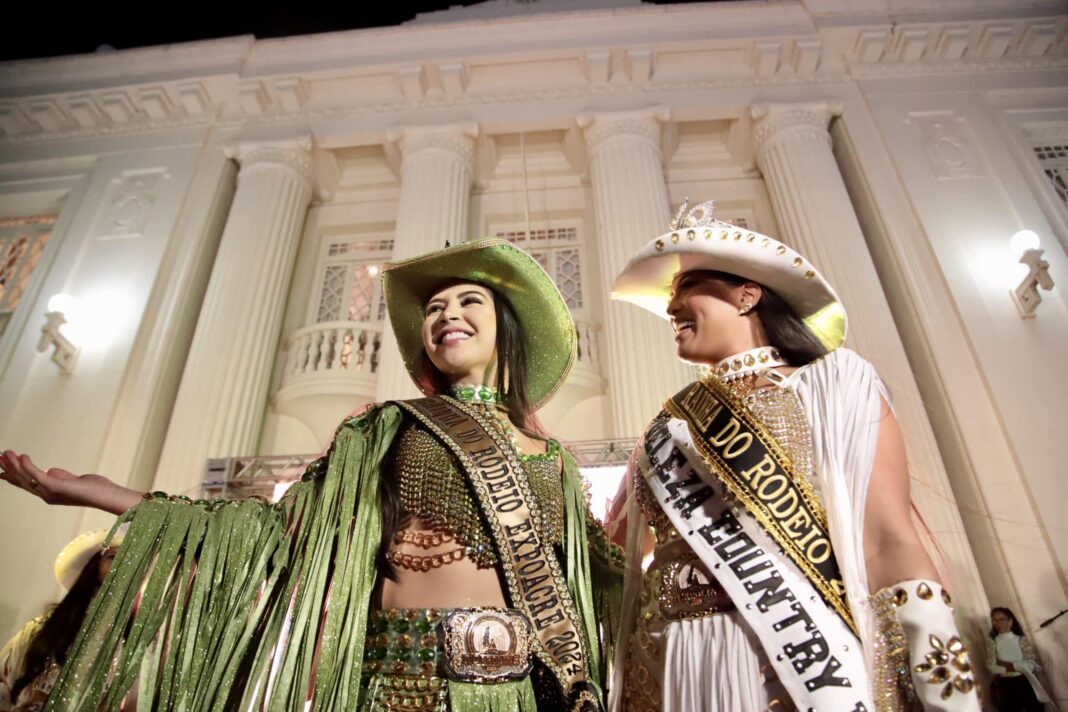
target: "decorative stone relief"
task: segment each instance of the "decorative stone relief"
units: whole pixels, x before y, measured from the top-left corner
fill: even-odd
[[[97,238],[103,240],[136,238],[141,236],[155,202],[159,183],[170,176],[162,169],[148,173],[129,173],[113,180],[106,203],[107,207],[99,223]]]
[[[592,47],[517,53],[511,46],[471,62],[454,56],[397,67],[392,58],[390,42],[376,43],[367,61],[344,63],[348,50],[328,39],[320,49],[331,68],[309,69],[299,63],[308,39],[272,40],[271,51],[281,51],[277,74],[256,63],[251,73],[196,76],[201,64],[175,65],[174,72],[185,80],[136,82],[140,74],[126,67],[132,54],[118,53],[110,60],[94,59],[94,88],[24,95],[21,78],[0,101],[0,145],[211,124],[232,127],[287,120],[344,119],[406,110],[625,96],[667,91],[698,92],[727,88],[833,84],[865,77],[935,76],[1014,71],[1062,71],[1068,66],[1067,19],[1061,15],[1052,17],[957,20],[950,22],[875,22],[825,33],[808,30],[775,40],[757,36],[747,40],[730,33],[689,47],[666,38],[633,46],[622,40]],[[520,66],[540,77],[536,83],[514,80],[509,71]],[[162,54],[181,51],[162,47],[136,51],[158,63]],[[74,59],[54,58],[39,61],[68,66],[75,73]],[[725,73],[722,63],[699,58],[728,57],[734,68]],[[651,20],[670,17],[649,9]],[[695,11],[694,18],[718,11],[711,9]],[[40,74],[34,60],[26,68]],[[753,12],[777,13],[773,7]]]
[[[912,113],[906,121],[917,129],[922,139],[924,151],[933,174],[939,180],[967,180],[984,178],[985,174],[976,156],[976,152],[967,137],[963,119],[957,118],[950,112],[941,112],[936,114]]]
[[[0,140],[67,138],[77,136],[95,136],[121,132],[199,124],[212,119],[217,106],[205,81],[196,80],[177,83],[163,83],[122,88],[93,90],[0,100]]]

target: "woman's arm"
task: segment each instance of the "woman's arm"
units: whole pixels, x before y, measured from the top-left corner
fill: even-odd
[[[912,521],[912,508],[909,491],[909,476],[902,434],[888,403],[880,399],[880,419],[873,465],[867,493],[863,539],[868,582],[879,618],[878,629],[889,636],[883,640],[888,644],[896,638],[895,628],[901,632],[907,645],[890,654],[894,665],[901,665],[910,671],[914,690],[925,710],[979,711],[980,707],[967,650],[959,635],[950,605],[950,597],[939,582],[936,568],[924,548]]]
[[[1036,673],[1041,667],[1039,663],[1033,646],[1030,640],[1027,636],[1019,636],[1019,642],[1022,654],[1023,660],[1015,663],[1014,667],[1016,671]]]
[[[912,521],[909,476],[902,433],[895,417],[886,401],[882,400],[878,435],[873,467],[866,498],[864,533],[864,554],[870,591],[876,591],[903,580],[916,579],[939,581],[937,570],[924,548]]]
[[[621,547],[625,547],[627,535],[627,510],[628,494],[633,486],[633,465],[629,465],[606,512],[604,526],[609,539]]]
[[[1000,664],[1002,661],[997,657],[996,640],[991,638],[987,640],[986,651],[986,665],[989,671],[996,675],[1004,674],[1008,669]]]
[[[628,544],[629,529],[631,525],[629,514],[631,499],[636,489],[635,478],[642,476],[637,470],[637,466],[632,460],[628,465],[625,476],[621,480],[620,485],[609,506],[605,519],[605,530],[610,541],[625,550]],[[656,541],[653,530],[648,526],[644,526],[641,538],[643,557],[654,552]]]
[[[143,497],[143,493],[118,485],[107,478],[96,474],[75,475],[69,471],[59,468],[42,469],[35,465],[28,455],[8,450],[0,454],[0,479],[5,481],[38,497],[48,504],[89,507],[120,515],[140,502]]]

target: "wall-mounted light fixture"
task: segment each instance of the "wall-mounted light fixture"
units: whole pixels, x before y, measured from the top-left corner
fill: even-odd
[[[53,296],[48,301],[45,325],[41,327],[41,335],[37,344],[37,352],[45,352],[50,346],[54,348],[51,359],[64,373],[71,373],[79,351],[78,347],[59,330],[66,323],[77,310],[78,305],[74,298],[62,293]]]
[[[1019,262],[1028,267],[1028,272],[1017,288],[1010,292],[1022,318],[1033,318],[1041,297],[1038,290],[1039,286],[1048,291],[1054,287],[1054,283],[1048,272],[1049,263],[1041,258],[1044,252],[1039,247],[1039,237],[1034,231],[1022,230],[1014,234],[1010,240],[1010,247],[1014,255],[1019,255]]]

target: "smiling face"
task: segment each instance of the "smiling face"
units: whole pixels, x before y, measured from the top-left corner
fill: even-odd
[[[495,377],[497,328],[494,295],[488,288],[475,283],[459,282],[435,291],[425,303],[422,338],[425,351],[434,367],[444,375],[450,384],[492,384]]]
[[[991,616],[992,625],[995,631],[999,634],[1011,632],[1014,620],[1011,616],[1002,611],[999,610],[994,612]]]
[[[691,363],[712,365],[729,356],[767,343],[759,319],[753,311],[743,315],[738,313],[744,304],[757,304],[761,295],[761,287],[753,282],[734,285],[703,271],[692,271],[677,274],[672,283],[672,297],[668,305],[668,311],[675,334],[677,354],[680,359]]]

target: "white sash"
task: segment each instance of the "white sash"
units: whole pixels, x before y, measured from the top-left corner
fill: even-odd
[[[641,472],[671,522],[720,583],[760,641],[783,686],[799,709],[823,712],[859,712],[875,710],[861,643],[838,614],[825,604],[814,587],[780,551],[780,547],[755,519],[745,514],[734,515],[725,496],[725,488],[708,469],[694,445],[687,422],[661,414],[648,429],[639,450],[638,461]]]

